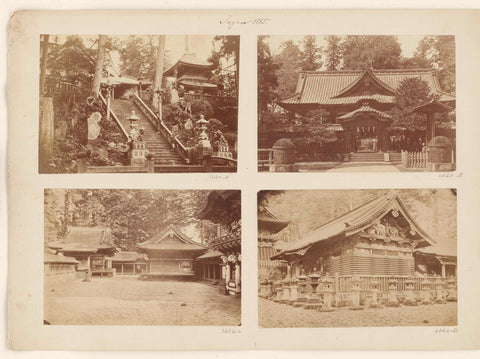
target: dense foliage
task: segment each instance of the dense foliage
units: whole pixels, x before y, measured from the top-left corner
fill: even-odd
[[[45,237],[47,241],[55,240],[62,235],[67,225],[101,226],[111,228],[117,246],[125,250],[134,249],[136,243],[143,242],[169,225],[173,225],[183,228],[194,226],[200,228],[200,222],[194,215],[205,206],[208,191],[151,190],[120,190],[100,189],[96,190],[80,189],[78,190],[45,190]]]

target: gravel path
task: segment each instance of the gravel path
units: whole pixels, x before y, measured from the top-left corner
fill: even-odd
[[[240,298],[236,298],[219,294],[218,289],[200,282],[166,281],[141,281],[134,277],[117,277],[111,278],[93,278],[91,282],[82,282],[80,278],[65,283],[46,286],[45,293],[44,317],[52,324],[95,325],[209,325],[235,326],[240,324]]]
[[[322,312],[301,308],[297,308],[284,304],[280,304],[263,298],[259,298],[259,325],[264,328],[281,327],[355,327],[414,326],[457,326],[457,302],[450,302],[443,304],[423,305],[410,307],[408,306],[403,306],[395,308],[387,307],[379,309],[350,310],[347,308],[339,308],[334,312]]]

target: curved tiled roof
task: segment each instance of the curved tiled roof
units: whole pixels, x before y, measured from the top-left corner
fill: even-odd
[[[391,192],[378,197],[343,215],[314,229],[304,237],[298,241],[289,243],[277,257],[287,254],[293,253],[300,250],[305,251],[313,245],[325,240],[339,236],[350,236],[359,232],[371,225],[374,220],[382,217],[394,208],[397,208],[416,231],[422,240],[421,246],[425,246],[432,245],[434,242],[419,226],[416,222],[408,213],[402,201],[395,192]]]
[[[338,120],[346,120],[352,118],[357,114],[362,113],[372,113],[376,114],[379,118],[387,119],[391,119],[391,116],[388,114],[373,108],[367,105],[364,105],[359,108],[353,111],[338,117]]]
[[[302,72],[297,83],[295,94],[281,101],[279,105],[304,104],[337,105],[354,103],[361,99],[374,99],[380,102],[389,103],[393,103],[393,96],[383,95],[375,95],[342,97],[334,98],[346,92],[359,81],[367,71],[355,70],[347,70],[345,71],[334,71]],[[430,89],[431,93],[440,95],[440,101],[455,101],[455,96],[446,93],[441,90],[435,71],[431,69],[396,69],[394,70],[369,70],[377,80],[381,82],[386,89],[396,90],[404,79],[416,77],[426,81]]]
[[[192,240],[172,225],[165,229],[165,230],[146,241],[137,245],[139,249],[154,250],[168,250],[197,251],[201,251],[206,250],[206,247],[199,243]]]
[[[194,52],[185,52],[181,58],[173,65],[163,72],[165,76],[169,76],[173,73],[173,69],[178,66],[180,65],[184,65],[189,66],[200,68],[204,68],[207,70],[211,68],[212,68],[213,64],[205,60],[198,58]]]

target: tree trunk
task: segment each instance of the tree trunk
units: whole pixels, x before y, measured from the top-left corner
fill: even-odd
[[[49,35],[43,35],[42,50],[41,68],[40,71],[40,96],[44,95],[45,91],[46,68],[47,64],[48,53],[49,41]]]
[[[106,35],[99,35],[98,42],[97,58],[94,77],[92,89],[92,93],[97,98],[100,92],[100,88],[103,72],[103,68],[105,57],[105,51]]]
[[[157,52],[156,65],[155,79],[154,84],[154,92],[161,90],[163,77],[164,57],[165,40],[166,36],[164,35],[159,35],[159,39]],[[158,111],[161,120],[161,101],[158,101],[158,97],[155,92],[153,99],[154,106]]]

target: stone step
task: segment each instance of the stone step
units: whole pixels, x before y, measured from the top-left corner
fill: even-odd
[[[128,132],[130,125],[128,119],[133,109],[139,118],[138,122],[138,126],[144,129],[144,133],[143,137],[148,151],[153,154],[153,157],[155,164],[170,164],[173,160],[177,164],[184,164],[183,160],[162,135],[156,131],[153,125],[141,111],[136,104],[129,100],[118,99],[111,102],[112,110]]]

